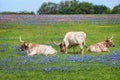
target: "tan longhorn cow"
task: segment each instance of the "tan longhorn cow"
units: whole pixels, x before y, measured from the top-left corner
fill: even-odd
[[[21,51],[22,51],[26,50],[28,55],[38,55],[38,54],[51,55],[58,53],[57,52],[52,46],[44,45],[31,43],[28,43],[22,40],[20,36],[20,42],[22,42],[22,44],[20,48],[18,49]]]

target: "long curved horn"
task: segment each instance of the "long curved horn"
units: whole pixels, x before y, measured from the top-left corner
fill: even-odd
[[[59,46],[61,43],[52,42],[54,43],[54,44]]]
[[[22,40],[20,35],[20,42],[23,42],[21,43],[26,42]]]

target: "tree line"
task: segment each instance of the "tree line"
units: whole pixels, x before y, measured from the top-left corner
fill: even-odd
[[[120,4],[114,7],[112,10],[108,7],[104,5],[93,5],[92,3],[84,2],[80,2],[77,0],[72,0],[70,1],[62,1],[58,4],[51,2],[44,2],[41,6],[37,12],[39,14],[120,14]]]
[[[1,12],[0,14],[17,14],[28,15],[32,15],[36,14],[32,11],[30,12],[26,11],[23,11],[19,12]]]
[[[37,13],[37,14],[41,15],[39,14],[120,14],[120,4],[114,7],[112,10],[108,7],[104,5],[93,5],[92,3],[86,2],[79,2],[79,0],[68,0],[70,1],[64,0],[66,1],[61,1],[61,2],[57,4],[53,2],[44,2],[38,10]],[[0,14],[22,14],[29,15],[33,15],[36,14],[32,11],[30,12],[26,11],[23,11],[19,12],[0,12]]]

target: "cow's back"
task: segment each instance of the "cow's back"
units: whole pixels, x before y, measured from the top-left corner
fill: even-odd
[[[103,44],[106,42],[99,42],[101,43],[97,43],[93,45],[91,45],[88,47],[88,51],[91,52],[105,52],[109,51],[108,48]]]
[[[29,53],[40,54],[46,54],[44,55],[52,54],[56,54],[58,52],[53,48],[52,47],[52,46],[45,45],[35,44],[31,44],[33,43],[29,44],[29,48],[28,51]]]
[[[56,54],[57,52],[52,46],[44,45],[39,45],[39,50],[40,48],[42,52],[40,52],[46,55],[51,54]]]
[[[64,42],[68,41],[70,44],[74,44],[77,43],[78,44],[80,42],[84,42],[86,37],[86,34],[83,32],[70,32],[66,33],[66,34],[64,38]]]

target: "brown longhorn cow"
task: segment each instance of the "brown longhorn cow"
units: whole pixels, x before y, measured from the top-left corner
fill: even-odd
[[[91,45],[86,49],[90,52],[97,52],[95,53],[102,52],[110,52],[108,48],[111,47],[115,47],[115,45],[112,40],[113,39],[113,35],[111,38],[108,38],[104,41]]]

